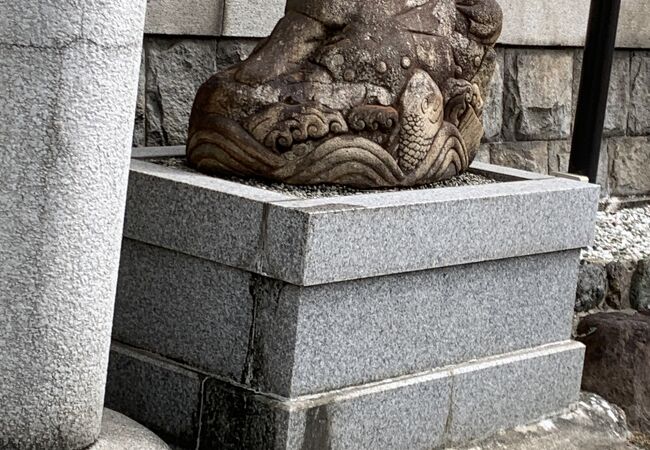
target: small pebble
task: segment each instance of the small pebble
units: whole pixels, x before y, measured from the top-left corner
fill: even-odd
[[[613,212],[602,211],[598,212],[594,245],[582,251],[582,258],[588,260],[596,260],[608,262],[615,260],[637,260],[650,258],[650,204],[638,207],[623,209]]]
[[[391,192],[463,186],[474,185],[481,185],[495,183],[497,181],[481,175],[470,173],[465,173],[451,179],[410,188],[397,188],[375,189],[364,190],[345,186],[325,185],[292,185],[281,183],[276,183],[253,179],[247,179],[236,177],[222,177],[220,178],[250,186],[282,193],[303,199],[366,194],[371,193]],[[194,170],[188,167],[184,158],[156,158],[147,160],[150,162],[186,171],[194,172]]]

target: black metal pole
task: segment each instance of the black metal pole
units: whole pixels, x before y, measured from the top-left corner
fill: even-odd
[[[592,0],[591,4],[580,86],[573,132],[572,147],[569,168],[570,173],[587,176],[592,183],[596,182],[609,88],[618,24],[621,0]]]

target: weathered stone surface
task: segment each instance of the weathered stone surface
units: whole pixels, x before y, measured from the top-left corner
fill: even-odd
[[[575,309],[579,312],[585,312],[599,307],[605,299],[607,288],[607,273],[603,265],[584,261],[580,265],[576,295],[576,304]]]
[[[256,46],[260,43],[260,39],[244,39],[222,38],[217,42],[216,57],[216,66],[218,71],[226,69],[229,67],[240,63],[248,58]]]
[[[609,197],[611,193],[610,169],[609,145],[607,141],[604,140],[601,145],[599,160],[599,164],[596,183],[600,185],[601,189],[600,194],[601,198]]]
[[[233,267],[253,268],[256,264],[264,214],[264,202],[291,200],[289,196],[194,173],[178,170],[140,161],[133,161],[127,196],[127,212],[124,225],[124,236],[143,242],[195,256],[206,258]]]
[[[583,350],[580,344],[568,342],[422,373],[380,383],[357,386],[349,389],[329,392],[321,396],[283,399],[249,391],[210,379],[205,384],[204,414],[202,418],[200,448],[264,450],[271,448],[294,450],[314,449],[395,450],[428,450],[488,436],[500,429],[516,426],[563,410],[578,399]]]
[[[505,55],[504,136],[509,140],[542,140],[565,139],[569,137],[571,131],[572,107],[573,52],[564,50],[518,49],[507,49]]]
[[[133,134],[133,147],[142,147],[146,145],[146,125],[145,121],[146,99],[146,57],[145,52],[142,52],[140,70],[139,74],[138,89],[136,105],[134,129]]]
[[[540,141],[536,142],[514,142],[494,143],[490,144],[491,163],[533,172],[544,174],[548,173],[548,164],[549,158],[547,142]]]
[[[549,169],[549,173],[556,172],[568,172],[569,166],[571,147],[571,141],[548,141]],[[596,182],[601,188],[600,196],[603,198],[609,196],[609,166],[608,147],[607,140],[603,140],[600,151],[600,158]]]
[[[145,10],[145,0],[129,0],[78,2],[46,0],[30,2],[0,1],[0,245],[0,449],[79,449],[91,445],[100,434],[103,395],[120,245]]]
[[[86,450],[169,450],[170,448],[159,438],[153,433],[141,425],[125,416],[110,409],[104,408],[103,412],[101,433],[97,441]]]
[[[112,339],[153,352],[233,380],[242,380],[248,353],[248,340],[253,320],[253,299],[250,293],[251,274],[212,262],[125,239],[123,243]]]
[[[274,27],[284,14],[285,8],[285,0],[224,0],[223,21],[223,36],[230,36],[261,37],[265,37],[272,33]]]
[[[587,347],[582,385],[583,389],[599,394],[609,401],[616,404],[625,410],[631,427],[637,431],[650,432],[650,315],[618,313],[600,313],[583,318],[578,327],[578,334],[585,336],[580,339]]]
[[[593,237],[598,188],[582,183],[477,163],[488,176],[517,180],[522,183],[499,183],[477,186],[367,194],[302,200],[286,195],[181,170],[133,160],[124,235],[129,238],[283,280],[296,285],[313,285],[376,276],[584,247],[590,244]],[[412,230],[432,228],[438,230],[412,239]]]
[[[627,425],[624,411],[596,394],[582,393],[579,402],[569,411],[557,416],[552,416],[533,424],[500,431],[497,435],[484,441],[476,442],[460,446],[447,447],[446,450],[590,450],[598,449],[605,450],[641,450],[629,442],[630,434]]]
[[[519,0],[499,0],[504,12],[504,28],[500,42],[506,44],[524,46],[554,46],[583,47],[586,34],[590,0],[576,0],[569,2],[561,0],[530,0],[523,2]],[[637,48],[647,48],[650,44],[650,31],[646,26],[650,18],[646,6],[645,0],[627,0],[622,3],[617,43],[618,47]]]
[[[625,135],[628,121],[628,111],[630,104],[630,85],[631,81],[630,72],[630,63],[631,53],[626,51],[616,51],[613,62],[604,127],[605,136],[616,136]]]
[[[106,406],[135,420],[152,430],[169,443],[183,448],[194,449],[198,439],[203,377],[196,373],[174,364],[115,343],[111,349],[105,399]]]
[[[639,261],[636,271],[633,276],[630,294],[630,300],[633,307],[638,310],[650,310],[650,260],[646,259],[646,260]]]
[[[646,51],[638,51],[632,53],[631,60],[631,90],[628,125],[628,130],[630,135],[646,135],[650,134],[650,103],[650,52]]]
[[[499,42],[503,44],[522,46],[567,47],[584,47],[590,0],[575,0],[570,3],[559,0],[529,0],[525,2],[518,0],[498,0],[504,11],[504,28]],[[215,18],[222,9],[222,2],[211,0],[193,0],[190,4],[182,0],[156,0],[149,2],[146,32],[150,34],[167,34],[217,36],[220,34],[217,29],[221,21]],[[617,46],[628,48],[650,48],[650,31],[646,25],[650,19],[644,0],[626,0],[622,5]],[[261,31],[253,28],[260,23],[258,18],[247,13],[245,8],[233,9],[229,21],[238,22],[237,30],[241,30],[241,37],[262,35]],[[269,0],[270,10],[277,14],[276,21],[281,15],[281,9],[284,5],[284,0]],[[270,20],[262,22],[267,26],[273,27]],[[269,34],[271,29],[264,30]],[[412,4],[418,4],[415,0]]]
[[[500,33],[502,13],[496,0],[481,0],[460,4],[450,0],[425,0],[414,7],[406,0],[384,0],[370,7],[363,1],[289,1],[285,14],[271,34],[246,61],[215,75],[200,87],[192,109],[187,150],[188,160],[193,168],[208,174],[253,177],[291,184],[336,184],[367,188],[423,185],[452,177],[468,170],[483,137],[482,115],[485,92],[498,57],[493,47]],[[259,9],[268,12],[268,2],[225,0],[225,29],[241,25],[239,21],[229,22],[230,11],[245,9],[256,19],[266,20],[267,14],[254,13]]]
[[[499,140],[502,131],[503,121],[503,107],[504,85],[504,49],[497,49],[496,66],[492,77],[485,94],[485,103],[483,111],[483,125],[485,130],[484,141],[488,142]]]
[[[126,240],[114,320],[114,338],[130,345],[186,363],[224,378],[250,385],[257,390],[288,396],[308,394],[365,383],[563,340],[571,334],[570,312],[573,305],[577,271],[577,251],[510,259],[303,288],[259,277],[204,260]],[[372,301],[359,302],[361,297]]]
[[[637,262],[629,260],[618,260],[607,263],[606,267],[607,275],[607,287],[606,302],[609,307],[618,310],[629,309],[631,306],[630,296],[633,277],[637,268]]]
[[[224,0],[194,0],[190,1],[182,0],[148,0],[145,27],[145,33],[149,34],[170,35],[195,35],[218,36],[222,33]]]
[[[568,172],[571,148],[571,141],[550,141],[547,143],[548,147],[548,169],[549,173],[556,172],[561,172],[565,173]]]
[[[645,194],[650,193],[650,172],[647,167],[650,167],[650,137],[628,137],[624,138],[611,138],[608,142],[608,150],[610,162],[610,183],[612,195],[624,195]]]
[[[604,125],[604,136],[620,136],[625,135],[628,127],[628,113],[630,106],[630,64],[631,52],[627,51],[617,50],[614,55],[606,113]],[[575,54],[573,84],[573,94],[574,116],[578,97],[583,60],[583,54],[582,50],[577,50]]]
[[[195,93],[202,82],[216,70],[217,41],[213,40],[180,40],[160,38],[148,38],[144,45],[147,61],[146,98],[146,126],[147,132],[146,141],[148,146],[179,145],[186,143],[188,122]]]
[[[489,164],[491,160],[490,151],[490,144],[486,143],[484,143],[479,147],[479,151],[478,151],[474,161]]]

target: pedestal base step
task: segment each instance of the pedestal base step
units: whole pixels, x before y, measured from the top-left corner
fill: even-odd
[[[177,444],[190,448],[198,442],[201,449],[315,450],[320,449],[381,450],[429,450],[489,436],[499,430],[529,423],[562,410],[578,400],[584,347],[576,342],[562,342],[429,371],[316,395],[286,398],[256,392],[179,366],[172,362],[138,352],[117,344],[113,346],[107,393],[107,405],[125,412],[163,435],[172,436],[180,431]],[[179,416],[170,421],[170,409],[178,405]],[[201,394],[187,397],[188,391]],[[164,398],[158,393],[165,388]],[[177,391],[168,389],[176,385]],[[159,421],[164,415],[166,423]]]
[[[152,432],[143,426],[123,415],[104,407],[103,415],[101,433],[99,438],[96,443],[90,446],[87,450],[171,450],[166,444]]]

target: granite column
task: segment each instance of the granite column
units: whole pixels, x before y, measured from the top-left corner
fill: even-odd
[[[33,0],[25,2],[0,1],[0,236],[0,436],[0,448],[45,448],[78,449],[90,445],[99,437],[120,246],[146,1],[142,0]]]

